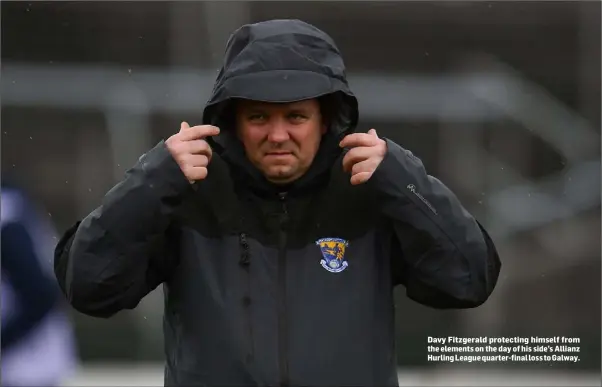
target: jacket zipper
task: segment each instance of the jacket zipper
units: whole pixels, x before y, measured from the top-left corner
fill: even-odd
[[[253,362],[254,352],[253,332],[251,310],[250,312],[251,304],[251,289],[249,268],[250,262],[250,257],[249,246],[246,234],[244,232],[239,234],[239,241],[242,249],[239,264],[242,266],[246,273],[246,293],[243,297],[242,301],[246,319],[249,342],[249,351],[246,356],[245,362],[249,363]]]
[[[288,344],[287,346],[288,334],[287,312],[286,303],[286,280],[287,266],[286,262],[287,226],[289,219],[286,204],[286,193],[280,193],[279,196],[282,206],[282,211],[280,216],[279,233],[279,249],[278,272],[278,285],[279,289],[278,294],[278,344],[279,360],[280,382],[281,387],[286,387],[290,385],[289,379],[288,358]]]

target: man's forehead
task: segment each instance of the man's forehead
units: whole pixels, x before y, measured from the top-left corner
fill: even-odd
[[[311,108],[318,105],[314,99],[305,100],[285,103],[270,102],[247,100],[243,100],[239,101],[239,106],[245,109],[304,109]]]

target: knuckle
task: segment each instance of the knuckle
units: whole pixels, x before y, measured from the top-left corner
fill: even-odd
[[[208,159],[209,160],[210,160],[213,154],[211,147],[208,144],[206,150],[204,153],[204,154]]]
[[[343,162],[346,163],[347,163],[351,161],[353,157],[354,153],[352,153],[352,150],[349,150],[345,156],[344,155]]]
[[[191,167],[187,169],[187,171],[186,175],[188,179],[195,180],[200,180],[204,179],[207,175],[207,169],[204,167],[197,166],[195,167]]]
[[[184,165],[188,165],[189,163],[189,157],[187,157],[187,153],[180,150],[180,151],[176,153],[175,158],[180,164]]]
[[[193,180],[194,178],[194,173],[192,169],[186,166],[181,168],[182,170],[182,171],[187,178]]]
[[[206,162],[206,158],[204,155],[200,155],[196,157],[195,158],[195,167],[204,167],[208,164]]]
[[[183,153],[183,142],[178,139],[177,139],[171,143],[170,146],[170,150],[171,150],[173,154],[179,155]]]

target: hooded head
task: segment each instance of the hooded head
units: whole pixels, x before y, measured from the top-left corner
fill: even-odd
[[[247,143],[248,137],[241,136],[241,107],[263,106],[279,115],[286,116],[288,110],[301,106],[311,109],[311,105],[317,106],[321,117],[322,130],[315,136],[306,140],[317,144],[311,157],[299,158],[304,174],[292,177],[293,181],[283,180],[288,189],[310,187],[326,174],[341,151],[338,144],[342,137],[354,130],[358,119],[357,101],[347,83],[344,63],[340,53],[334,42],[327,34],[315,27],[299,20],[272,20],[243,26],[234,32],[227,43],[222,67],[219,73],[210,99],[203,112],[203,123],[220,127],[221,135],[208,139],[214,151],[233,166],[238,178],[248,179],[247,184],[266,189],[284,189],[265,170],[260,167],[249,146],[244,147],[241,138]],[[295,148],[295,155],[300,157],[302,152]],[[300,136],[297,143],[307,138]],[[260,149],[265,152],[267,144]],[[309,145],[303,152],[311,150]],[[286,156],[274,156],[283,158],[282,164]]]

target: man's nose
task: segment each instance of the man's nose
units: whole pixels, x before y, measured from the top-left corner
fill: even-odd
[[[282,122],[277,122],[272,125],[268,133],[268,141],[275,143],[281,143],[289,140],[289,133],[287,127]]]

